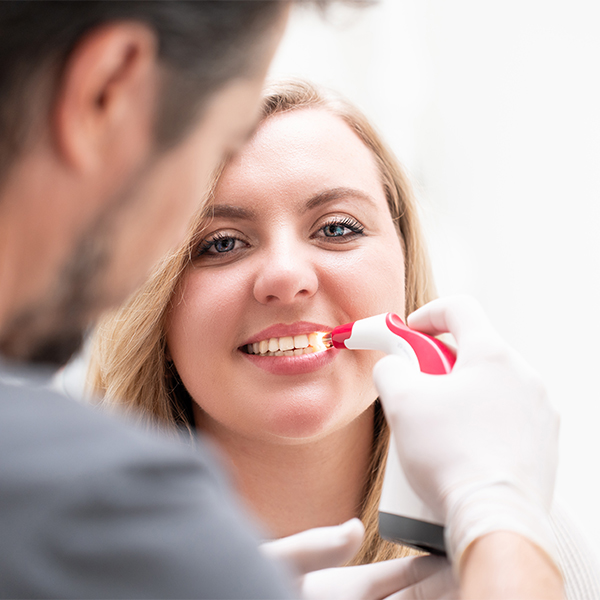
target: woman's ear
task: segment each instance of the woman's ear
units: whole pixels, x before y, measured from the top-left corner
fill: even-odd
[[[147,154],[151,149],[153,141],[153,129],[159,84],[157,57],[157,39],[152,30],[140,23],[120,22],[99,27],[84,37],[72,53],[61,76],[53,114],[53,141],[62,159],[72,168],[86,172],[101,170],[107,161],[114,161],[114,156],[125,156],[134,163],[138,154]]]

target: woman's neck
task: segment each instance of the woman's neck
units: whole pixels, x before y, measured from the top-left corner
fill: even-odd
[[[373,439],[373,406],[344,428],[316,441],[294,444],[286,444],[244,438],[216,430],[212,432],[217,443],[231,462],[234,477],[239,491],[251,509],[266,527],[270,535],[277,538],[286,536],[314,527],[338,524],[359,515],[367,472],[370,464]]]

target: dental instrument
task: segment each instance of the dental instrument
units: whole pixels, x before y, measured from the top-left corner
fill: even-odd
[[[435,375],[449,374],[456,360],[454,352],[439,340],[407,327],[398,315],[390,312],[339,326],[323,336],[323,344],[328,348],[360,350],[377,350],[404,357],[407,363],[425,373]],[[431,512],[414,491],[408,482],[401,466],[393,436],[391,436],[379,509],[379,531],[383,538],[435,554],[445,555],[444,524]]]

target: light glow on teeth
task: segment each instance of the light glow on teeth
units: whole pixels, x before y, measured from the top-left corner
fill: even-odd
[[[322,342],[325,333],[319,332],[307,334],[302,334],[295,336],[285,336],[278,338],[272,338],[246,345],[246,351],[250,354],[266,356],[297,356],[326,350],[329,348]]]

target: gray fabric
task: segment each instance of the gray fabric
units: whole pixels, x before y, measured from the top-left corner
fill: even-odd
[[[559,505],[555,504],[551,513],[551,522],[557,545],[561,569],[565,587],[565,596],[567,600],[600,600],[600,568],[597,558],[577,528],[565,512]]]
[[[0,363],[0,598],[286,598],[291,595],[284,576],[258,554],[254,532],[250,531],[201,439],[196,450],[139,431],[118,420],[43,388],[44,377],[38,378],[37,389],[32,385],[37,373],[25,370],[20,373]],[[30,381],[26,386],[15,384],[15,377]]]

